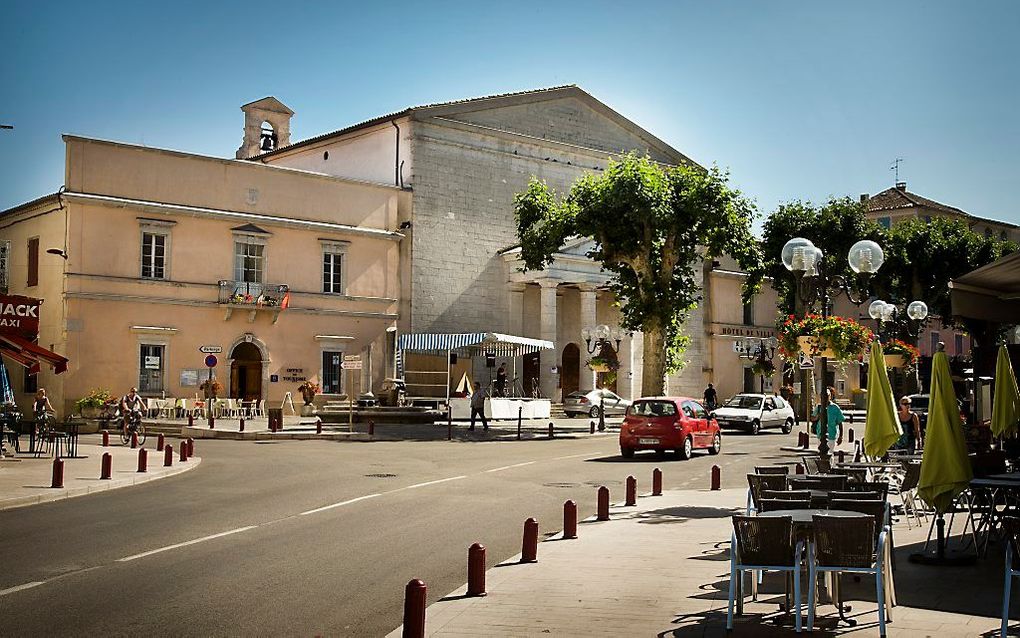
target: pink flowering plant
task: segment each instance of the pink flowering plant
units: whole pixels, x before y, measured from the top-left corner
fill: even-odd
[[[900,355],[906,358],[906,368],[913,368],[916,364],[920,356],[920,353],[918,348],[908,343],[898,339],[892,339],[883,344],[883,353],[886,355]]]
[[[870,343],[874,340],[874,333],[870,329],[851,319],[837,316],[825,318],[816,314],[809,314],[800,319],[792,315],[781,321],[777,327],[780,352],[787,359],[794,359],[800,351],[799,337],[811,337],[811,349],[810,356],[820,356],[821,351],[826,348],[830,349],[834,352],[836,361],[845,363],[860,359]]]

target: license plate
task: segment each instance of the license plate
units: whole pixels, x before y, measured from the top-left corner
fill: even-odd
[[[659,439],[653,438],[639,438],[638,443],[644,445],[655,445],[659,443]]]

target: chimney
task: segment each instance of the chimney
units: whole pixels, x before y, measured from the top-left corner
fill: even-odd
[[[896,182],[895,187],[897,190],[906,192],[907,188],[907,183],[904,181],[900,182]]]
[[[295,113],[274,97],[270,96],[244,105],[240,108],[245,114],[244,135],[242,144],[235,154],[237,159],[245,159],[286,146],[290,144],[290,119]]]
[[[860,203],[866,203],[869,199],[869,194],[865,193],[864,193],[860,195]]]

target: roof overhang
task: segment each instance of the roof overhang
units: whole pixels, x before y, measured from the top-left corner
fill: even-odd
[[[953,317],[1008,324],[1020,323],[1020,250],[953,280],[949,284]]]

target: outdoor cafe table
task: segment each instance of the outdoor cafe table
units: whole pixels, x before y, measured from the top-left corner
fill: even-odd
[[[972,479],[969,485],[975,496],[979,493],[984,493],[987,497],[970,500],[974,508],[979,509],[980,515],[980,520],[975,526],[975,535],[980,534],[984,539],[984,548],[987,549],[988,535],[997,529],[1002,517],[1020,515],[1020,476],[1008,474],[998,474],[987,477]],[[1001,504],[1004,507],[1000,510],[996,506]]]

